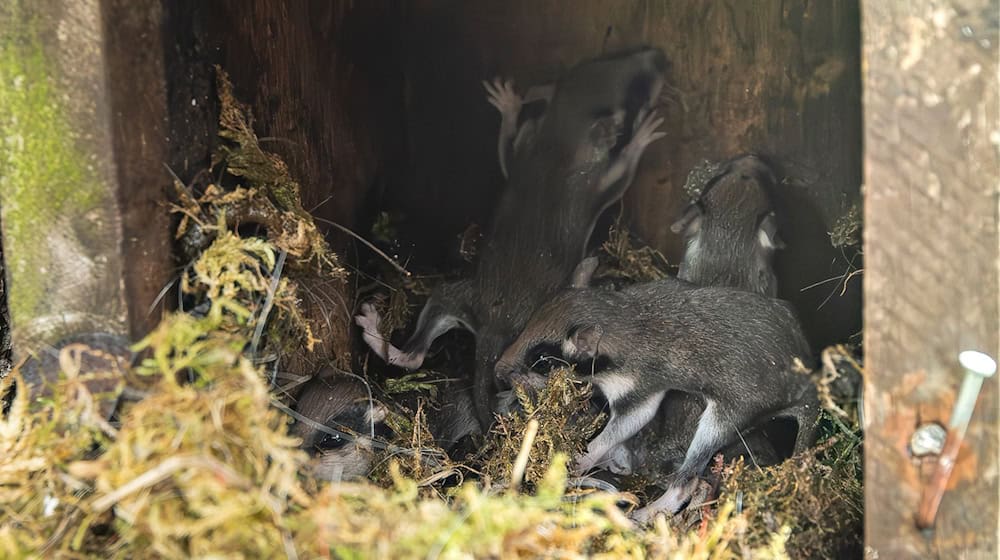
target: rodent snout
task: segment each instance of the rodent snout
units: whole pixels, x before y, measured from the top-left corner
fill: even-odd
[[[494,368],[494,373],[497,378],[506,383],[511,383],[511,379],[516,369],[515,365],[512,362],[501,359],[496,364]]]

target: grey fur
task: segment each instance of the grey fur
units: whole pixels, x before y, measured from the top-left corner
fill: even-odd
[[[302,448],[313,456],[313,467],[317,477],[334,481],[364,477],[370,468],[372,456],[372,428],[383,423],[387,412],[383,405],[370,399],[370,394],[361,380],[329,370],[324,370],[306,384],[300,392],[295,409],[298,414],[334,430],[344,432],[355,437],[345,439],[342,446],[332,449],[324,449],[322,443],[330,436],[309,423],[298,420],[290,429],[288,433],[302,439]]]
[[[711,179],[705,187],[699,199],[688,206],[682,216],[671,228],[675,233],[685,233],[686,250],[678,272],[678,278],[700,285],[731,286],[774,297],[777,293],[777,281],[771,264],[774,251],[784,246],[778,235],[776,223],[767,191],[774,184],[774,175],[768,166],[758,157],[750,155],[736,158],[723,165],[721,172]]]
[[[777,283],[772,264],[774,250],[783,247],[766,191],[776,182],[769,166],[756,156],[746,155],[706,167],[711,170],[696,187],[699,199],[688,206],[683,215],[671,228],[676,233],[685,233],[687,248],[677,277],[699,285],[726,286],[770,296],[776,296]],[[671,411],[647,427],[618,451],[623,470],[636,470],[655,478],[663,472],[672,472],[680,466],[706,406],[704,399],[696,395],[674,392],[666,396],[662,408]],[[747,453],[760,464],[772,464],[778,461],[777,451],[760,430],[741,431],[742,438],[723,451],[728,458]]]
[[[446,451],[450,451],[463,437],[482,433],[476,414],[471,387],[456,387],[449,384],[445,389],[442,397],[441,408],[433,414],[428,415],[431,432],[437,444]]]
[[[567,290],[538,310],[515,343],[509,347],[495,368],[498,376],[506,378],[530,368],[527,359],[536,347],[555,344],[563,349],[563,358],[574,362],[600,357],[611,364],[591,377],[609,400],[610,419],[604,430],[591,443],[586,454],[578,459],[577,467],[580,471],[601,464],[607,454],[647,424],[667,391],[681,391],[702,396],[708,404],[681,466],[666,496],[669,508],[679,508],[686,492],[716,450],[738,439],[737,432],[771,418],[794,417],[799,428],[794,450],[801,451],[813,442],[818,411],[816,389],[809,377],[794,370],[794,359],[808,360],[809,348],[793,310],[784,302],[732,288],[694,286],[671,277],[660,281],[632,286],[618,292],[586,288]]]
[[[377,331],[365,338],[383,357],[399,356],[406,367],[418,367],[434,338],[448,328],[461,325],[476,332],[474,382],[476,411],[484,428],[492,424],[493,398],[496,388],[492,369],[503,350],[516,338],[533,311],[571,281],[571,274],[580,260],[599,214],[622,196],[631,182],[644,148],[663,134],[654,131],[662,121],[650,112],[663,83],[667,60],[659,49],[639,49],[628,53],[605,57],[580,64],[558,81],[543,117],[536,123],[529,146],[522,146],[509,156],[509,182],[499,202],[473,278],[454,284],[440,285],[432,294],[409,341],[396,353],[376,343]],[[378,319],[365,309],[357,321],[369,332]]]

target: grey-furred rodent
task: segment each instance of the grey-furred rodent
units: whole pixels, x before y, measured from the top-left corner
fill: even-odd
[[[681,391],[702,396],[707,403],[682,464],[665,494],[635,514],[642,521],[662,510],[677,511],[689,496],[695,481],[716,450],[736,440],[738,431],[767,420],[782,417],[794,418],[799,427],[794,450],[801,451],[813,442],[818,411],[816,388],[808,376],[796,370],[796,360],[808,360],[809,348],[793,310],[783,301],[732,288],[695,286],[669,277],[659,281],[634,285],[617,292],[590,288],[575,288],[564,291],[539,309],[496,365],[496,375],[506,378],[529,369],[535,349],[559,347],[562,359],[577,363],[603,363],[591,377],[609,404],[610,416],[607,425],[588,445],[587,452],[577,459],[575,469],[582,473],[604,462],[608,453],[639,431],[653,417],[667,391]]]
[[[363,337],[372,349],[391,364],[411,369],[420,366],[433,340],[448,330],[459,326],[475,333],[476,353],[473,379],[476,413],[484,428],[493,423],[493,396],[498,388],[492,369],[503,350],[516,338],[533,311],[569,283],[569,277],[582,256],[599,214],[622,196],[632,180],[645,148],[664,134],[656,131],[662,122],[652,109],[663,85],[667,62],[659,49],[642,48],[581,63],[556,82],[544,114],[533,123],[529,138],[511,154],[501,156],[509,165],[509,179],[495,211],[492,224],[472,278],[437,286],[419,316],[415,331],[400,350],[392,346],[379,334],[377,311],[365,303],[355,321],[364,329]]]
[[[700,285],[729,286],[774,297],[777,293],[777,282],[772,265],[774,251],[783,248],[784,244],[777,232],[777,224],[767,190],[775,184],[774,174],[768,165],[756,155],[744,155],[724,163],[719,172],[706,183],[697,199],[688,206],[681,217],[670,228],[675,233],[683,233],[686,241],[685,253],[678,272],[678,278]]]
[[[686,249],[677,278],[702,286],[727,286],[773,297],[777,294],[777,282],[772,263],[775,250],[784,248],[767,192],[775,185],[774,173],[766,162],[754,155],[742,155],[721,163],[716,171],[701,188],[698,198],[690,204],[671,228],[676,233],[683,233],[686,239]],[[667,395],[661,408],[670,412],[649,425],[617,451],[608,468],[620,474],[640,471],[655,478],[662,471],[673,471],[683,460],[685,451],[695,432],[698,419],[705,407],[704,399],[697,395],[675,392]],[[751,460],[760,464],[774,464],[780,457],[761,430],[740,433],[740,440],[725,450],[727,456],[738,455],[748,448]]]
[[[294,408],[300,418],[291,427],[288,433],[302,439],[301,447],[311,455],[313,471],[318,478],[335,481],[364,477],[369,471],[373,454],[372,444],[376,433],[383,429],[387,411],[385,406],[371,398],[371,394],[364,382],[357,378],[328,369],[319,373],[302,388]]]

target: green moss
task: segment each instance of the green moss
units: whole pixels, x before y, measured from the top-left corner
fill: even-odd
[[[72,219],[103,203],[100,183],[75,143],[76,138],[55,79],[54,65],[47,57],[38,33],[38,20],[21,15],[22,6],[15,1],[6,14],[0,14],[0,24],[5,30],[0,40],[0,201],[2,205],[8,273],[14,281],[10,287],[10,310],[12,322],[17,324],[37,315],[46,302],[48,241],[53,220]]]

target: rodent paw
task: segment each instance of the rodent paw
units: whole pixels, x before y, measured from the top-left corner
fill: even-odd
[[[642,147],[644,147],[653,142],[665,136],[667,133],[656,130],[664,123],[664,118],[659,116],[655,110],[645,115],[639,122],[633,135],[633,142]]]
[[[379,315],[374,306],[368,303],[363,303],[360,308],[361,314],[355,316],[355,323],[367,332],[377,332],[379,321]]]
[[[482,83],[488,94],[487,98],[488,102],[500,111],[504,115],[517,115],[523,102],[521,96],[514,91],[513,84],[510,80],[504,81],[498,77],[491,82],[483,81]]]

